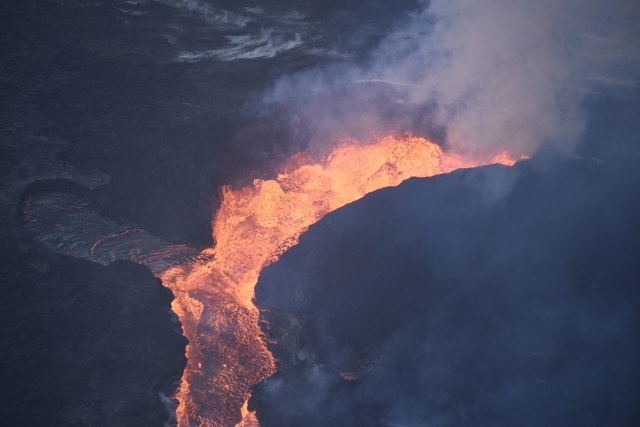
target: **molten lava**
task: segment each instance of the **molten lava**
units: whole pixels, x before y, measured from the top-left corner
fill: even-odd
[[[407,178],[432,176],[457,169],[491,163],[514,164],[505,152],[487,161],[465,159],[459,155],[443,151],[439,146],[425,139],[408,135],[402,138],[386,137],[373,144],[364,144],[349,140],[336,147],[328,157],[315,163],[302,155],[295,156],[288,161],[274,180],[254,180],[253,185],[238,189],[223,187],[221,205],[213,221],[214,248],[205,250],[196,261],[167,270],[162,276],[164,283],[172,289],[176,297],[173,307],[180,319],[189,342],[187,353],[188,362],[177,397],[180,402],[178,413],[179,426],[258,426],[255,415],[245,409],[251,387],[276,372],[275,361],[266,346],[258,322],[259,313],[251,300],[260,271],[297,242],[300,235],[323,216],[380,188],[397,185]]]

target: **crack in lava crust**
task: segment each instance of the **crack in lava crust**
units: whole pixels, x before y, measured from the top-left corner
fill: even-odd
[[[169,269],[162,276],[164,284],[172,289],[176,297],[173,307],[180,319],[189,342],[187,349],[188,363],[177,395],[180,405],[177,412],[179,426],[258,426],[255,414],[247,412],[246,403],[250,395],[250,387],[275,373],[276,364],[266,345],[258,323],[259,312],[252,302],[253,293],[260,271],[297,242],[300,235],[325,215],[380,188],[397,185],[407,178],[432,176],[457,169],[492,163],[513,164],[506,152],[486,161],[465,159],[458,154],[445,152],[437,145],[423,138],[407,135],[401,138],[385,137],[372,144],[361,144],[354,140],[348,140],[339,145],[323,161],[314,163],[302,155],[295,156],[285,163],[281,173],[274,180],[255,180],[253,185],[235,190],[229,187],[222,188],[222,203],[213,221],[213,230],[216,246],[202,252],[196,261]]]

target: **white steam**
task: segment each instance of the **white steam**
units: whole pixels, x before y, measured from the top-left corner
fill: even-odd
[[[435,0],[421,3],[422,7],[385,38],[371,55],[366,65],[342,65],[313,70],[281,78],[266,95],[262,105],[291,112],[287,123],[297,135],[304,133],[312,144],[346,134],[362,136],[369,132],[384,132],[391,128],[419,133],[439,133],[448,146],[471,155],[491,155],[506,149],[514,157],[533,154],[542,144],[550,144],[570,148],[577,141],[584,127],[585,119],[581,104],[586,92],[601,91],[607,86],[637,90],[640,71],[640,2],[585,0]]]

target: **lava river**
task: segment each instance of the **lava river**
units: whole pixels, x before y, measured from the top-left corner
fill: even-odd
[[[259,310],[252,303],[254,288],[261,270],[296,243],[301,234],[325,215],[380,188],[394,186],[411,177],[426,177],[449,172],[456,169],[493,163],[514,164],[506,152],[489,159],[466,159],[457,154],[443,151],[439,146],[423,138],[407,135],[403,137],[386,137],[368,145],[351,140],[339,144],[323,161],[314,162],[303,154],[287,160],[274,180],[254,180],[253,185],[238,189],[222,188],[222,203],[213,221],[215,247],[205,250],[193,261],[173,267],[161,274],[164,284],[172,289],[176,298],[172,306],[180,319],[189,342],[187,349],[188,364],[176,396],[180,403],[177,411],[179,426],[258,426],[255,415],[246,409],[251,387],[274,373],[276,369],[275,361],[267,348],[258,323]]]

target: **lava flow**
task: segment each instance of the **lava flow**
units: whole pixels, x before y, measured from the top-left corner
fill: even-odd
[[[513,165],[506,152],[486,161],[465,159],[459,155],[444,151],[437,145],[423,138],[408,135],[401,138],[385,137],[372,144],[362,144],[350,139],[337,146],[328,157],[317,163],[299,154],[289,160],[274,180],[254,180],[253,185],[241,189],[223,188],[221,205],[213,221],[215,247],[204,251],[195,262],[171,268],[162,275],[163,282],[172,289],[176,297],[173,307],[180,319],[189,343],[187,350],[188,363],[176,396],[180,402],[177,412],[179,426],[240,426],[258,425],[254,414],[247,411],[246,403],[250,395],[250,387],[276,372],[275,361],[266,346],[258,322],[259,312],[252,302],[253,293],[260,271],[296,243],[301,234],[325,215],[380,188],[397,185],[407,178],[431,176],[462,168],[494,163]]]

